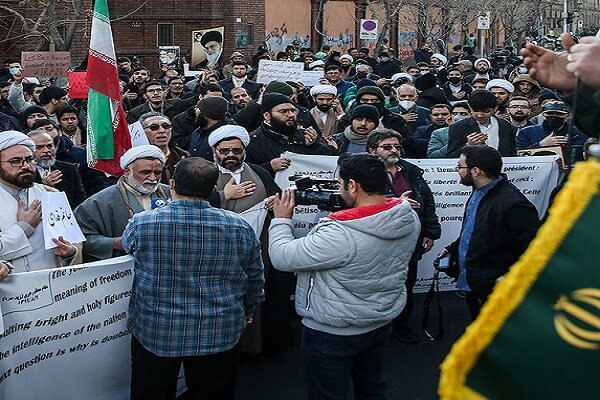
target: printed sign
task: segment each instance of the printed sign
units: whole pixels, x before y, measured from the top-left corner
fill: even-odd
[[[361,19],[360,30],[360,36],[359,36],[361,40],[377,40],[378,34],[378,20],[365,19]]]
[[[305,86],[310,87],[314,86],[319,85],[319,80],[323,78],[324,76],[324,71],[302,71],[300,83],[301,81]]]

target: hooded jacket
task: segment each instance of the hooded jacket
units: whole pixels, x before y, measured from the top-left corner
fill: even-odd
[[[269,232],[269,254],[275,268],[282,271],[297,272],[296,310],[303,318],[303,324],[309,328],[337,335],[357,335],[374,330],[388,323],[402,312],[406,302],[405,283],[409,261],[416,245],[420,229],[419,219],[408,203],[396,198],[382,204],[348,209],[337,212],[322,220],[303,238],[294,240],[292,232],[293,221],[285,218],[273,218]]]
[[[516,77],[512,82],[515,88],[512,96],[520,96],[525,97],[529,99],[537,99],[537,98],[541,89],[541,85],[528,74],[521,74]],[[519,90],[518,85],[521,82],[528,82],[533,85],[533,89],[527,94],[525,94]],[[538,115],[542,112],[542,107],[538,104],[532,104],[531,109],[530,116],[532,117]]]

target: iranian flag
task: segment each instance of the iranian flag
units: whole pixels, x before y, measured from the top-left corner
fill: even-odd
[[[107,0],[96,0],[94,10],[91,31],[91,39],[88,59],[87,84],[89,88],[87,128],[88,132],[87,155],[89,166],[115,176],[120,176],[123,172],[119,164],[120,157],[131,147],[131,140],[122,105],[116,60],[108,9]]]
[[[463,337],[458,340],[442,365],[439,392],[442,400],[454,400],[508,399],[512,400],[551,399],[600,399],[600,266],[598,261],[600,208],[600,164],[595,160],[577,163],[550,209],[548,218],[527,250],[496,286],[477,319],[468,327]]]

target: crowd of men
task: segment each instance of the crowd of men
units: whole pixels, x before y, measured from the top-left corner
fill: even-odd
[[[254,81],[259,60],[271,57],[266,51],[257,53],[250,64],[236,51],[222,69],[210,68],[190,81],[174,69],[154,78],[150,70],[122,56],[117,60],[127,122],[140,122],[150,144],[130,148],[119,161],[124,175],[113,178],[86,166],[86,101],[68,99],[68,88],[23,75],[19,61],[7,60],[0,84],[0,195],[4,209],[0,221],[0,280],[9,274],[58,267],[130,254],[135,258],[135,276],[129,323],[132,334],[132,399],[172,398],[181,361],[185,364],[188,390],[200,398],[233,398],[239,351],[275,355],[291,346],[288,303],[295,286],[296,311],[303,319],[302,344],[311,399],[343,399],[351,378],[357,398],[385,398],[381,367],[388,335],[410,344],[419,340],[410,327],[417,263],[441,235],[434,198],[421,169],[406,159],[456,157],[459,182],[474,189],[465,207],[461,235],[438,255],[452,257],[450,270],[465,298],[473,319],[498,281],[531,242],[540,223],[537,210],[501,173],[502,157],[516,156],[521,149],[557,154],[565,180],[572,164],[586,157],[586,148],[597,141],[598,132],[590,116],[575,115],[578,126],[569,125],[574,77],[585,79],[572,63],[587,68],[581,48],[567,40],[568,57],[530,44],[524,50],[525,60],[508,48],[492,59],[476,58],[469,46],[455,45],[449,58],[422,45],[415,54],[415,64],[403,65],[388,48],[372,58],[368,49],[349,48],[345,54],[326,48],[318,52],[293,45],[273,58],[304,63],[305,69],[324,72],[319,84],[308,88],[301,82],[272,81],[265,86]],[[273,176],[292,165],[285,152],[309,155],[339,155],[340,194],[349,210],[338,211],[317,224],[304,238],[293,238],[292,229],[293,192],[278,187]],[[44,250],[40,200],[45,191],[64,191],[87,241],[81,246],[56,237],[54,249]],[[238,214],[264,201],[269,212],[262,232],[256,233]],[[560,69],[560,77],[547,74],[551,64]],[[593,93],[600,85],[592,79],[585,88]],[[588,95],[582,105],[598,110]],[[582,45],[599,46],[591,39]]]

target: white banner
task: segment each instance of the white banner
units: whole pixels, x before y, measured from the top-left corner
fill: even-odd
[[[0,333],[0,399],[13,400],[68,399],[129,400],[130,371],[130,336],[127,332],[128,308],[133,278],[133,260],[127,256],[75,267],[12,274],[0,284],[0,307],[4,328]]]
[[[433,260],[443,247],[450,244],[459,237],[464,210],[464,206],[471,193],[471,188],[460,184],[459,178],[455,168],[457,164],[457,159],[417,159],[408,161],[417,165],[424,170],[424,178],[432,191],[436,202],[436,212],[442,226],[442,235],[440,239],[436,240],[433,249],[425,255],[419,264],[419,271],[417,281],[414,288],[414,292],[423,292],[427,291],[433,277]],[[539,156],[537,157],[519,157],[503,158],[503,171],[511,182],[531,201],[538,210],[540,217],[544,215],[552,189],[556,186],[559,171],[553,156]],[[440,290],[455,290],[455,285],[451,280],[441,273]]]
[[[287,81],[298,82],[302,81],[304,67],[304,63],[300,62],[288,62],[280,61],[260,60],[256,80],[259,83],[267,84],[274,80],[285,82]]]
[[[456,171],[457,159],[411,159],[406,160],[417,165],[424,170],[424,178],[432,191],[436,204],[436,212],[442,226],[442,237],[436,241],[433,249],[425,255],[419,264],[419,272],[414,292],[426,292],[433,277],[433,260],[443,247],[453,242],[459,236],[465,204],[471,193],[471,188],[460,184],[459,177]],[[521,157],[503,158],[503,170],[511,181],[534,205],[538,209],[540,217],[544,215],[552,189],[556,186],[559,171],[554,156],[539,156],[537,157]],[[285,188],[294,185],[287,179],[296,174],[331,179],[336,177],[337,163],[337,156],[321,156],[286,153],[282,156],[292,160],[290,167],[277,173],[275,180],[280,187]],[[294,213],[294,236],[299,237],[304,236],[321,218],[330,214],[319,210],[316,206],[297,206]],[[440,283],[440,290],[453,290],[456,286],[443,273]]]
[[[45,249],[51,249],[58,246],[51,239],[62,237],[67,241],[74,243],[80,243],[86,240],[74,216],[70,205],[64,192],[44,192],[42,199],[42,219]]]

